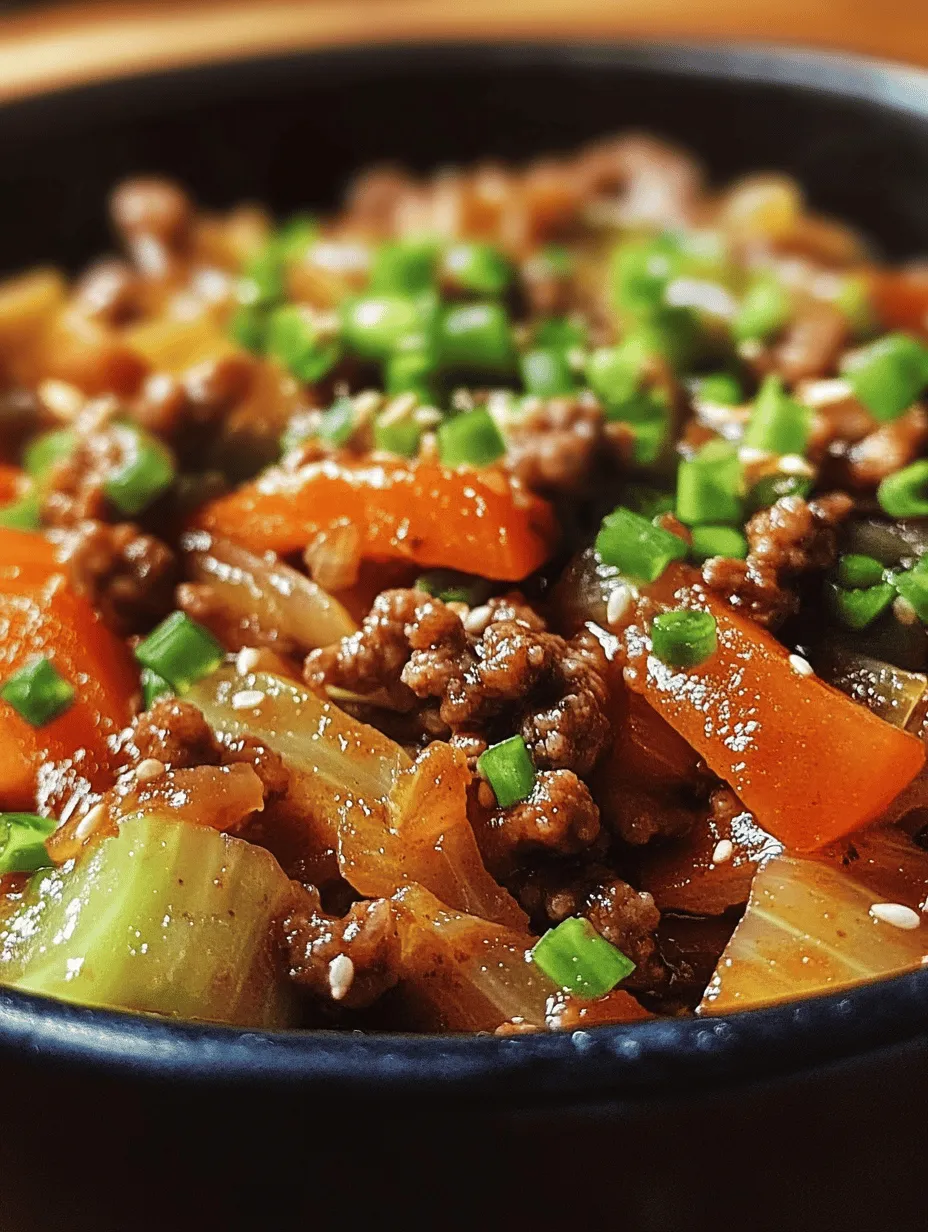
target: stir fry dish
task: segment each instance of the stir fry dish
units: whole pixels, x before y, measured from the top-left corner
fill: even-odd
[[[421,178],[391,167],[362,174],[335,215],[274,221],[257,206],[208,213],[170,181],[140,178],[117,187],[109,204],[120,249],[72,281],[48,267],[7,280],[0,293],[0,984],[70,1002],[243,1026],[518,1033],[756,1007],[910,971],[926,964],[928,876],[928,266],[887,267],[852,229],[809,210],[796,183],[772,173],[714,186],[691,156],[651,138],[630,134],[519,169],[490,164]]]

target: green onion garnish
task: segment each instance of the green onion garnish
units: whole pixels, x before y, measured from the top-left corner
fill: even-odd
[[[355,406],[349,397],[339,399],[321,415],[319,427],[319,436],[334,446],[344,446],[354,434],[357,423],[357,414]]]
[[[32,489],[13,502],[0,509],[0,527],[24,531],[34,531],[40,529],[40,508],[41,504],[39,495]]]
[[[443,273],[461,290],[480,296],[495,296],[501,294],[508,286],[512,278],[512,267],[502,252],[491,244],[476,242],[463,242],[450,247],[444,256]]]
[[[860,630],[870,625],[894,600],[896,592],[892,584],[884,583],[863,588],[847,589],[831,582],[828,587],[834,613],[841,623],[854,630]]]
[[[477,765],[480,773],[492,787],[499,806],[505,808],[529,797],[534,786],[536,775],[534,763],[522,737],[518,735],[489,747],[478,759]]]
[[[424,313],[428,312],[427,297],[417,299],[396,295],[382,295],[350,300],[342,306],[342,328],[346,346],[360,357],[375,360],[385,360],[406,336],[422,332]]]
[[[318,225],[312,216],[304,213],[299,213],[290,218],[280,226],[272,241],[284,264],[299,260],[305,256],[308,250],[317,241],[319,230]]]
[[[591,353],[587,361],[585,374],[587,382],[600,399],[610,407],[620,407],[636,396],[641,386],[647,357],[640,340],[633,338],[615,346],[599,348]]]
[[[587,999],[603,996],[614,988],[635,969],[635,964],[613,945],[600,936],[586,918],[570,917],[544,934],[531,951],[532,960],[556,986],[566,991]]]
[[[123,455],[118,468],[109,474],[104,485],[104,492],[110,503],[121,513],[130,517],[138,515],[171,486],[176,476],[174,459],[169,449],[153,435],[132,424],[114,425],[114,432]]]
[[[403,457],[414,457],[418,453],[422,430],[419,424],[409,415],[399,419],[390,419],[388,414],[380,416],[374,421],[373,430],[375,448]]]
[[[780,330],[788,321],[791,308],[789,296],[781,284],[769,275],[759,279],[748,290],[732,323],[732,333],[738,342],[766,340]]]
[[[538,348],[521,355],[520,364],[522,378],[527,394],[545,398],[568,394],[575,388],[576,383],[573,372],[564,351],[553,348]]]
[[[265,307],[245,304],[237,307],[230,319],[228,327],[229,336],[242,348],[255,354],[262,354],[267,346],[268,324],[268,314]]]
[[[813,484],[812,477],[779,473],[773,473],[761,477],[749,491],[746,502],[746,511],[749,516],[758,511],[770,507],[783,497],[797,495],[805,498],[812,490]]]
[[[410,392],[415,393],[424,404],[430,404],[433,400],[432,382],[435,370],[434,356],[428,351],[420,348],[403,349],[401,343],[401,348],[391,354],[385,364],[385,389],[388,394],[395,395]]]
[[[928,460],[922,459],[886,477],[880,484],[877,491],[877,500],[883,510],[891,516],[897,518],[921,517],[928,516]]]
[[[463,602],[472,607],[486,602],[492,591],[492,584],[483,578],[447,569],[436,569],[425,572],[416,579],[413,587],[445,602]]]
[[[60,715],[72,705],[76,695],[75,687],[60,675],[50,659],[41,657],[33,660],[10,677],[0,690],[0,697],[16,710],[19,715],[34,727],[42,727]]]
[[[473,369],[492,372],[511,372],[515,365],[515,353],[509,317],[505,309],[498,303],[475,303],[448,307],[440,321],[438,341],[441,367],[453,369]]]
[[[147,667],[143,667],[140,674],[141,691],[142,695],[143,709],[148,710],[160,697],[173,695],[174,691],[170,683],[156,672]]]
[[[373,292],[386,295],[410,295],[429,290],[435,283],[438,248],[436,242],[426,239],[405,239],[380,245],[375,254],[370,275],[370,287]]]
[[[695,384],[696,394],[701,401],[721,405],[739,406],[745,397],[741,384],[735,376],[726,372],[718,372],[709,374],[699,379]]]
[[[576,349],[585,349],[588,345],[589,340],[587,327],[581,318],[549,317],[538,321],[533,328],[532,337],[533,346],[541,348],[553,348],[567,352]]]
[[[702,447],[692,459],[681,462],[678,472],[676,514],[686,525],[709,524],[741,524],[743,505],[741,493],[742,469],[736,446],[722,440],[712,440]]]
[[[268,353],[302,382],[313,383],[322,379],[338,361],[341,351],[338,340],[321,331],[313,312],[301,305],[285,304],[273,310],[267,321],[266,345]]]
[[[922,623],[928,624],[928,570],[918,565],[911,570],[895,574],[892,580],[896,590],[914,609]]]
[[[71,429],[57,429],[42,433],[32,440],[25,451],[23,458],[24,469],[34,479],[43,478],[52,467],[72,454],[77,444],[76,433]]]
[[[437,436],[440,460],[445,466],[454,467],[465,465],[482,466],[489,464],[505,453],[505,441],[487,408],[479,407],[473,410],[449,418],[438,427]]]
[[[244,266],[243,277],[238,284],[237,295],[242,304],[251,306],[270,305],[282,299],[285,293],[283,262],[280,254],[272,239],[249,259]]]
[[[34,813],[0,813],[0,874],[17,873],[29,873],[53,866],[45,845],[45,841],[57,828],[57,821],[53,818],[45,818]]]
[[[870,556],[856,553],[849,553],[840,556],[837,567],[837,580],[841,586],[852,589],[866,588],[883,583],[884,567],[880,561]]]
[[[699,564],[713,557],[722,557],[740,559],[746,558],[748,551],[747,540],[740,530],[726,525],[702,525],[693,527],[691,534],[691,556]]]
[[[766,378],[757,396],[743,439],[743,445],[778,455],[802,455],[806,447],[811,427],[811,413],[809,409],[793,400],[785,391],[781,377],[771,375]]]
[[[218,667],[226,656],[223,648],[208,629],[189,618],[184,612],[175,611],[160,624],[136,647],[135,655],[140,663],[170,683],[178,693],[183,693]]]
[[[697,666],[709,658],[717,649],[717,628],[714,616],[710,612],[688,609],[677,609],[656,615],[651,627],[652,649],[655,656],[670,667],[689,668]]]
[[[674,494],[646,484],[631,484],[624,487],[623,494],[625,507],[640,515],[649,521],[665,513],[673,512],[675,505]]]
[[[857,398],[878,420],[887,421],[895,419],[911,406],[928,384],[928,348],[906,334],[894,333],[883,337],[847,357],[842,366],[842,371],[852,387]]]
[[[633,579],[653,582],[660,576],[671,561],[684,559],[687,554],[687,545],[682,539],[626,508],[620,507],[604,518],[596,538],[595,547],[602,561],[619,569],[622,574]]]
[[[667,285],[677,274],[680,262],[678,246],[673,237],[663,234],[641,240],[625,241],[614,250],[610,261],[609,280],[612,302],[619,311],[635,315],[652,312],[662,306]]]

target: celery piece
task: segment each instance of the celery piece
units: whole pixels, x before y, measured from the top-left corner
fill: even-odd
[[[20,990],[84,1004],[245,1026],[272,1027],[289,1025],[293,1019],[287,988],[273,964],[269,940],[274,920],[286,911],[292,891],[288,878],[268,851],[216,831],[152,814],[123,821],[119,835],[104,840],[73,867],[36,875],[20,908],[0,927],[0,982]]]

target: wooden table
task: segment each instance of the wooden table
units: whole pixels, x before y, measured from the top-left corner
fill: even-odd
[[[87,79],[116,76],[147,68],[291,48],[431,38],[606,37],[710,40],[724,38],[782,42],[843,49],[928,65],[928,0],[665,0],[262,0],[132,0],[50,6],[34,13],[0,18],[0,99]]]

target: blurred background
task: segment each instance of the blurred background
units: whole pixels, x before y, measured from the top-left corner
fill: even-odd
[[[159,64],[188,62],[211,56],[234,57],[236,53],[362,41],[382,41],[436,37],[580,37],[773,41],[846,50],[928,64],[928,0],[883,0],[879,4],[852,0],[121,0],[74,0],[70,3],[0,0],[0,98],[95,76],[109,76]]]

